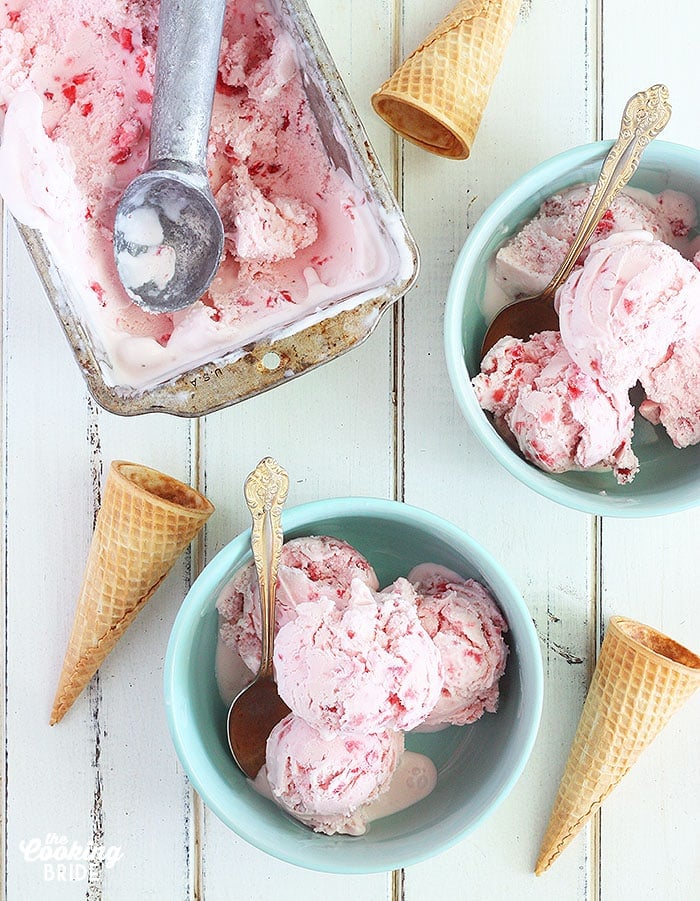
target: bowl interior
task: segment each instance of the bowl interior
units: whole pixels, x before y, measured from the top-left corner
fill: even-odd
[[[683,449],[675,448],[662,427],[655,427],[639,416],[635,417],[633,447],[640,461],[640,470],[631,484],[619,486],[611,472],[569,472],[561,474],[544,473],[518,455],[499,436],[486,414],[480,409],[469,380],[479,372],[481,343],[488,323],[496,311],[485,309],[484,296],[489,265],[500,246],[537,212],[542,202],[554,193],[581,182],[595,182],[604,157],[612,142],[598,142],[565,152],[537,166],[503,193],[487,210],[471,231],[456,265],[448,292],[445,325],[445,344],[448,368],[455,394],[466,418],[489,451],[517,478],[550,499],[590,513],[624,516],[648,516],[684,509],[700,503],[700,445]],[[669,188],[689,193],[700,207],[700,152],[690,148],[657,140],[648,146],[630,186],[657,193]]]
[[[237,834],[268,853],[303,867],[331,872],[375,872],[405,866],[444,850],[476,826],[509,792],[523,768],[535,738],[542,701],[542,663],[533,623],[519,594],[495,562],[463,533],[436,517],[398,503],[368,499],[342,499],[289,509],[282,515],[285,537],[326,533],[350,542],[373,563],[382,587],[421,562],[433,561],[486,584],[499,602],[509,624],[508,641],[510,652],[497,714],[485,714],[475,725],[407,736],[407,747],[428,754],[439,769],[438,785],[430,796],[407,810],[374,822],[363,837],[329,836],[312,833],[253,790],[232,761],[224,728],[226,710],[218,695],[215,677],[215,652],[217,636],[216,596],[230,576],[250,558],[249,533],[244,533],[224,548],[202,573],[185,600],[174,627],[166,656],[165,691],[169,724],[176,748],[189,777],[207,804]]]

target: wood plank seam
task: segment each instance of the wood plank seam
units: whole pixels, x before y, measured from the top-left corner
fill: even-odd
[[[7,550],[8,539],[7,532],[8,522],[6,496],[7,452],[7,443],[5,440],[2,461],[2,482],[0,489],[2,496],[3,521],[2,534],[2,570],[1,577],[3,593],[3,602],[0,615],[0,636],[3,646],[3,656],[0,701],[0,739],[3,750],[3,763],[0,775],[0,789],[2,789],[2,815],[0,819],[0,859],[2,874],[0,882],[0,901],[5,901],[7,890],[7,841],[8,795],[7,784],[9,760],[7,741],[7,712],[9,708],[7,692],[8,660],[8,648],[6,639],[7,617]],[[0,383],[0,404],[2,408],[2,434],[6,437],[5,380],[4,349],[5,343],[5,275],[7,268],[5,264],[7,219],[3,203],[0,198],[0,316],[2,317],[0,351],[0,359],[2,363],[2,379]]]
[[[393,479],[392,494],[394,499],[403,501],[405,496],[405,379],[404,301],[402,297],[394,306],[391,331],[392,365],[393,439]],[[404,143],[396,132],[392,131],[390,149],[392,188],[402,209],[404,205]],[[404,19],[403,0],[394,0],[391,23],[392,31],[390,62],[390,67],[393,72],[401,63],[406,51],[404,44]]]
[[[103,777],[101,768],[102,706],[102,695],[99,669],[93,677],[87,689],[87,697],[90,714],[93,742],[91,764],[93,779],[93,790],[91,814],[91,839],[92,847],[104,847]],[[90,458],[90,470],[92,482],[92,530],[94,531],[98,514],[102,501],[103,462],[99,428],[100,409],[88,394],[87,398],[88,420],[88,442]],[[86,901],[98,901],[103,896],[104,880],[104,861],[96,859],[88,869]]]
[[[593,72],[586,71],[586,97],[590,100],[591,93],[590,84],[595,85],[595,93],[593,97],[593,109],[589,114],[594,126],[593,140],[601,140],[603,136],[604,77],[603,37],[604,19],[603,10],[604,0],[591,0],[586,10],[586,25],[585,56],[587,65],[592,55],[594,61]],[[594,598],[593,613],[594,633],[592,647],[592,668],[589,674],[589,682],[598,659],[604,627],[603,618],[603,518],[596,517],[594,529],[593,557],[596,569],[594,585]],[[592,820],[590,837],[591,847],[590,873],[591,877],[590,895],[593,901],[601,901],[602,844],[601,839],[601,815],[599,810]]]
[[[194,788],[186,781],[188,788],[185,793],[185,837],[188,886],[191,901],[201,901],[204,897],[204,837],[205,821],[202,800]],[[206,433],[205,418],[191,420],[188,436],[190,444],[190,483],[201,493],[206,494],[206,466],[205,455]],[[206,526],[197,536],[188,557],[189,567],[186,580],[189,587],[203,569],[206,562]]]

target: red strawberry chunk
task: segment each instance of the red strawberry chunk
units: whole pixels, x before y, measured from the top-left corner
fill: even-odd
[[[124,163],[128,160],[131,155],[131,148],[125,147],[116,152],[109,158],[112,163],[119,165]]]
[[[124,26],[120,30],[112,32],[111,36],[126,50],[129,52],[134,52],[133,39],[132,31]]]
[[[112,144],[122,148],[131,147],[138,141],[142,134],[144,129],[143,122],[137,117],[133,117],[121,122],[111,140]]]
[[[95,281],[90,284],[90,287],[98,297],[98,300],[101,306],[105,306],[105,293],[103,287],[97,282]]]

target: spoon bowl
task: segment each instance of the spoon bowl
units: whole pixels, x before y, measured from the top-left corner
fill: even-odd
[[[491,322],[482,341],[481,358],[502,338],[508,336],[526,340],[536,333],[560,328],[554,304],[557,289],[569,276],[581,253],[612,201],[635,173],[644,148],[668,123],[671,113],[667,87],[658,83],[645,91],[636,93],[628,100],[623,113],[618,137],[605,158],[594,190],[575,237],[564,259],[547,286],[540,294],[518,300],[504,307]]]
[[[259,676],[239,694],[230,708],[228,718],[228,730],[229,744],[236,763],[249,778],[254,779],[265,763],[267,739],[274,726],[289,714],[290,710],[279,696],[276,684],[272,675]]]
[[[288,493],[289,481],[286,471],[272,458],[268,457],[261,461],[245,481],[245,498],[252,516],[251,545],[258,579],[261,609],[262,645],[260,666],[255,679],[239,693],[230,706],[227,718],[227,728],[229,747],[236,763],[249,778],[254,779],[265,761],[266,741],[273,727],[291,711],[278,695],[273,673],[273,655],[277,574],[283,541],[281,522],[281,512]]]

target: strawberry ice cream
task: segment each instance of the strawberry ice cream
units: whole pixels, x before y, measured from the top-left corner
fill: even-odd
[[[497,281],[510,297],[534,295],[544,290],[564,258],[574,238],[593,191],[594,185],[578,185],[546,200],[535,217],[498,251],[496,258]],[[645,230],[654,237],[683,251],[688,244],[687,235],[697,222],[695,203],[685,194],[670,189],[655,195],[639,190],[627,189],[615,198],[591,237],[578,262],[583,263],[592,244],[611,234],[633,230]]]
[[[402,732],[390,731],[367,734],[335,733],[331,738],[323,738],[310,724],[291,713],[273,728],[267,743],[266,766],[267,780],[275,800],[295,817],[319,832],[357,835],[365,832],[369,803],[387,791],[403,752],[404,741]]]
[[[443,680],[441,663],[435,646],[420,622],[415,604],[415,594],[408,600],[406,585],[378,594],[357,578],[351,585],[351,594],[346,606],[340,610],[332,599],[322,598],[317,602],[298,604],[296,618],[281,627],[275,643],[274,664],[279,694],[292,711],[315,727],[326,738],[338,732],[376,732],[384,730],[409,730],[424,720],[439,698]]]
[[[329,598],[341,607],[349,600],[353,580],[358,579],[373,589],[378,589],[377,578],[369,562],[346,542],[327,536],[290,539],[283,544],[278,572],[276,603],[276,630],[294,618],[298,604],[317,601],[322,597]],[[252,672],[256,672],[260,664],[261,644],[260,600],[257,575],[252,561],[232,578],[222,591],[216,604],[220,615],[220,633],[224,642],[237,651]]]
[[[683,448],[700,442],[700,341],[681,340],[672,343],[666,357],[647,374],[644,383],[647,396],[638,409],[640,414],[653,424],[663,426],[676,447]]]
[[[630,389],[639,379],[643,384],[649,372],[665,358],[673,343],[682,335],[695,336],[700,330],[700,274],[694,265],[669,246],[652,238],[648,232],[630,232],[597,242],[592,248],[584,266],[573,273],[558,292],[557,298],[562,339],[574,361],[609,390]]]
[[[245,344],[293,327],[339,303],[361,303],[365,294],[390,281],[402,251],[391,237],[393,225],[352,172],[337,167],[329,158],[307,96],[297,47],[265,0],[230,0],[226,12],[208,151],[209,179],[226,231],[224,259],[211,287],[201,300],[176,314],[149,314],[130,301],[119,280],[113,256],[112,235],[116,205],[126,185],[144,168],[148,154],[159,4],[136,0],[107,0],[96,5],[88,0],[3,0],[0,7],[0,191],[15,218],[40,232],[74,305],[76,316],[91,337],[105,383],[131,393],[162,382],[197,365],[239,353]]]
[[[612,394],[605,391],[596,380],[577,366],[564,346],[559,332],[542,332],[525,341],[510,337],[502,338],[482,360],[482,371],[472,382],[480,407],[494,415],[500,431],[515,442],[524,456],[545,471],[559,473],[575,468],[587,469],[599,466],[612,469],[620,484],[632,480],[638,469],[638,461],[631,448],[634,410],[625,391]]]
[[[472,382],[478,401],[507,439],[515,442],[523,455],[545,471],[562,472],[572,469],[610,468],[621,485],[632,480],[639,468],[633,449],[634,410],[629,391],[639,384],[647,397],[639,404],[639,413],[655,425],[662,425],[678,448],[700,441],[700,277],[696,242],[691,235],[696,222],[695,203],[686,195],[668,189],[657,196],[636,190],[633,197],[619,195],[556,297],[561,331],[535,334],[527,341],[505,337],[482,360],[481,371]],[[550,280],[573,236],[592,189],[577,187],[544,202],[537,217],[496,253],[494,291],[505,288],[509,299],[541,290]]]
[[[473,723],[485,712],[495,712],[498,704],[500,679],[505,671],[508,649],[503,637],[508,627],[492,596],[481,584],[471,579],[466,580],[446,568],[430,564],[424,564],[413,569],[408,577],[418,593],[417,607],[420,620],[439,652],[444,675],[444,681],[439,700],[420,726],[421,730]]]
[[[693,264],[667,245],[655,240],[646,232],[625,235],[617,235],[595,244],[584,267],[569,278],[558,294],[559,311],[562,339],[576,363],[611,393],[625,394],[639,381],[648,398],[640,405],[640,413],[655,423],[667,426],[670,437],[679,448],[700,441],[700,396],[697,364],[700,357],[700,273]]]
[[[434,763],[426,755],[404,748],[404,733],[410,730],[438,730],[448,725],[472,723],[486,711],[495,711],[508,649],[502,636],[508,627],[486,588],[435,564],[423,564],[378,592],[377,578],[369,562],[349,544],[334,537],[291,538],[283,547],[278,582],[277,631],[274,654],[275,676],[279,693],[293,712],[273,729],[267,744],[266,764],[255,779],[255,788],[305,824],[328,834],[363,834],[369,822],[409,807],[431,792],[439,777]],[[260,653],[258,601],[252,564],[239,571],[224,588],[217,603],[219,617],[216,674],[220,695],[227,706],[256,670]]]

